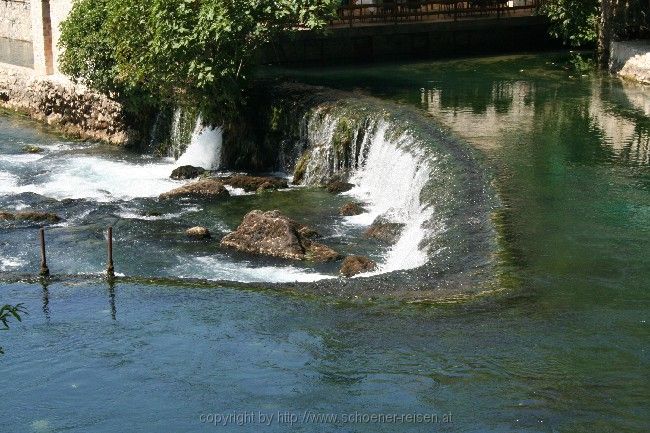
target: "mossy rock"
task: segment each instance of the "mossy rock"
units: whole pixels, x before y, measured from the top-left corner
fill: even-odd
[[[38,146],[32,145],[26,145],[22,147],[22,151],[28,153],[34,154],[41,153],[45,150],[44,149]]]
[[[299,158],[295,165],[292,183],[295,184],[300,184],[304,179],[309,162],[311,157],[311,152],[307,151]]]

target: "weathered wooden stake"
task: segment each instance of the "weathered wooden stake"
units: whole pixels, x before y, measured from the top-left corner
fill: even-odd
[[[50,275],[49,269],[47,265],[46,258],[45,235],[45,231],[42,227],[39,232],[40,242],[41,261],[40,268],[40,273],[39,271],[40,276],[46,277]]]
[[[111,225],[108,228],[108,254],[107,275],[110,279],[115,277],[114,269],[113,256],[113,231]]]

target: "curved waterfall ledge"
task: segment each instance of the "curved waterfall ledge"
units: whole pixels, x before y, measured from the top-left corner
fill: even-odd
[[[48,230],[56,278],[101,277],[103,266],[102,229],[108,225],[115,226],[118,270],[128,278],[195,281],[224,286],[281,289],[293,292],[365,297],[386,296],[411,300],[437,299],[482,292],[499,286],[497,261],[500,251],[492,213],[498,204],[487,169],[475,151],[416,110],[367,97],[309,85],[260,85],[241,123],[205,122],[198,110],[168,110],[159,114],[152,131],[147,154],[106,152],[92,143],[67,143],[36,136],[7,121],[0,159],[0,206],[11,211],[42,210],[55,213],[62,218]],[[219,247],[219,240],[237,228],[245,214],[255,209],[278,209],[322,235],[314,244],[337,255],[350,257],[345,264],[333,259],[292,261]],[[170,174],[182,164],[203,168],[202,178],[216,182],[241,173],[275,172],[269,179],[285,186],[273,191],[228,184],[229,198],[215,201],[188,197],[163,201],[158,197],[195,181],[191,179],[171,179]],[[0,273],[16,277],[37,266],[37,256],[19,247],[30,224],[10,221],[2,223],[11,228],[1,239]],[[196,226],[208,227],[213,241],[197,241],[187,238],[186,229]],[[24,152],[23,143],[39,143],[39,153]],[[388,228],[377,238],[367,235],[370,227],[376,232]],[[257,182],[264,177],[240,176]],[[353,277],[338,279],[339,271]],[[291,179],[278,178],[279,171]],[[346,206],[354,212],[341,212]]]
[[[279,154],[277,169],[293,174],[294,183],[306,186],[321,186],[335,180],[353,183],[354,187],[344,194],[366,205],[366,213],[345,219],[348,224],[370,225],[377,217],[398,224],[403,227],[395,243],[388,248],[375,272],[347,280],[326,280],[309,284],[321,291],[334,292],[356,291],[389,293],[409,297],[435,297],[440,290],[458,291],[484,289],[495,273],[495,259],[498,249],[496,232],[490,215],[498,203],[486,168],[475,151],[440,127],[436,122],[409,108],[370,98],[313,86],[289,84],[275,86],[268,97],[270,102],[268,135],[264,142]]]

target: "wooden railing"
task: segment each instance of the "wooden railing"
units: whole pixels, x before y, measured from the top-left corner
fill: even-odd
[[[460,19],[464,19],[494,17],[498,18],[515,15],[533,15],[545,0],[466,0],[462,1],[452,0],[376,0],[374,4],[350,4],[342,6],[338,9],[338,17],[331,22],[332,26],[353,26],[357,24],[370,24],[393,23],[421,21],[454,21]]]

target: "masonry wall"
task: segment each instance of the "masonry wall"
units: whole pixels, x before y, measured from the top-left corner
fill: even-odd
[[[0,0],[0,38],[3,38],[22,41],[32,41],[31,14],[30,16],[31,9],[30,0]]]
[[[58,65],[58,60],[61,52],[57,47],[60,36],[60,25],[67,17],[72,7],[72,0],[50,0],[50,12],[52,33],[53,55],[53,63],[54,73],[60,73]]]
[[[0,63],[5,63],[32,68],[39,74],[47,75],[60,73],[58,62],[60,55],[58,44],[60,33],[60,23],[64,21],[72,7],[73,0],[0,0]]]
[[[0,63],[8,63],[29,68],[33,67],[33,52],[32,37],[31,14],[31,5],[30,0],[0,0]]]

